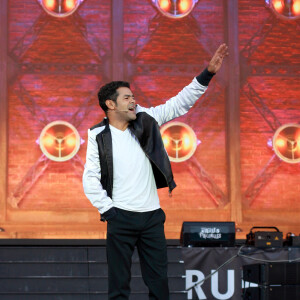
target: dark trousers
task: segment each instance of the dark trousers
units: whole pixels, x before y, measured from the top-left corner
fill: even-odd
[[[108,272],[108,294],[110,300],[118,300],[129,299],[130,289],[132,254],[136,245],[138,251],[143,279],[149,290],[149,299],[154,300],[169,300],[169,293],[167,273],[167,250],[164,229],[165,215],[162,209],[144,213],[133,212],[117,209],[117,215],[108,221],[107,230],[107,250]]]

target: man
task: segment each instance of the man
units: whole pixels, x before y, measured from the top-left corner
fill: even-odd
[[[85,193],[91,202],[100,212],[102,221],[107,221],[107,247],[108,279],[109,283],[108,292],[110,300],[117,300],[128,299],[130,294],[131,258],[136,245],[138,250],[143,278],[149,289],[149,299],[168,300],[169,296],[167,273],[167,251],[164,230],[165,215],[160,206],[156,188],[169,187],[170,194],[176,186],[167,154],[164,148],[159,129],[160,125],[186,113],[206,90],[209,82],[213,76],[220,68],[228,50],[227,45],[221,44],[209,63],[208,67],[177,95],[169,100],[164,104],[156,107],[146,108],[137,105],[129,83],[121,81],[112,82],[102,87],[98,94],[99,103],[107,117],[100,123],[89,129],[86,162],[83,177],[83,185]]]

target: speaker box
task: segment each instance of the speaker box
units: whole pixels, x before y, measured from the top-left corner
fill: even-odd
[[[181,245],[185,247],[214,247],[223,246],[230,247],[234,246],[235,242],[235,222],[183,222],[180,237]]]
[[[289,233],[288,233],[286,237],[285,245],[288,246],[296,247],[300,247],[300,236],[294,236]]]
[[[261,285],[300,285],[300,263],[296,262],[292,263],[279,262],[275,263],[267,263],[259,264],[243,265],[243,280]]]
[[[242,290],[242,299],[245,300],[296,300],[300,299],[300,286],[294,285],[285,285],[283,286],[273,286],[255,287],[247,288]]]

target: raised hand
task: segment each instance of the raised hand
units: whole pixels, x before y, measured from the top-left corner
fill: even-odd
[[[209,72],[213,73],[217,73],[217,71],[221,68],[223,60],[229,53],[228,52],[228,46],[225,44],[221,44],[217,50],[216,51],[209,63],[208,67],[207,68]]]

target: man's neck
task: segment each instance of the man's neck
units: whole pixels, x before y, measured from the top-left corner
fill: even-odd
[[[113,120],[109,119],[108,118],[109,124],[118,129],[122,131],[125,131],[127,128],[129,124],[128,122],[121,121],[117,120]]]

